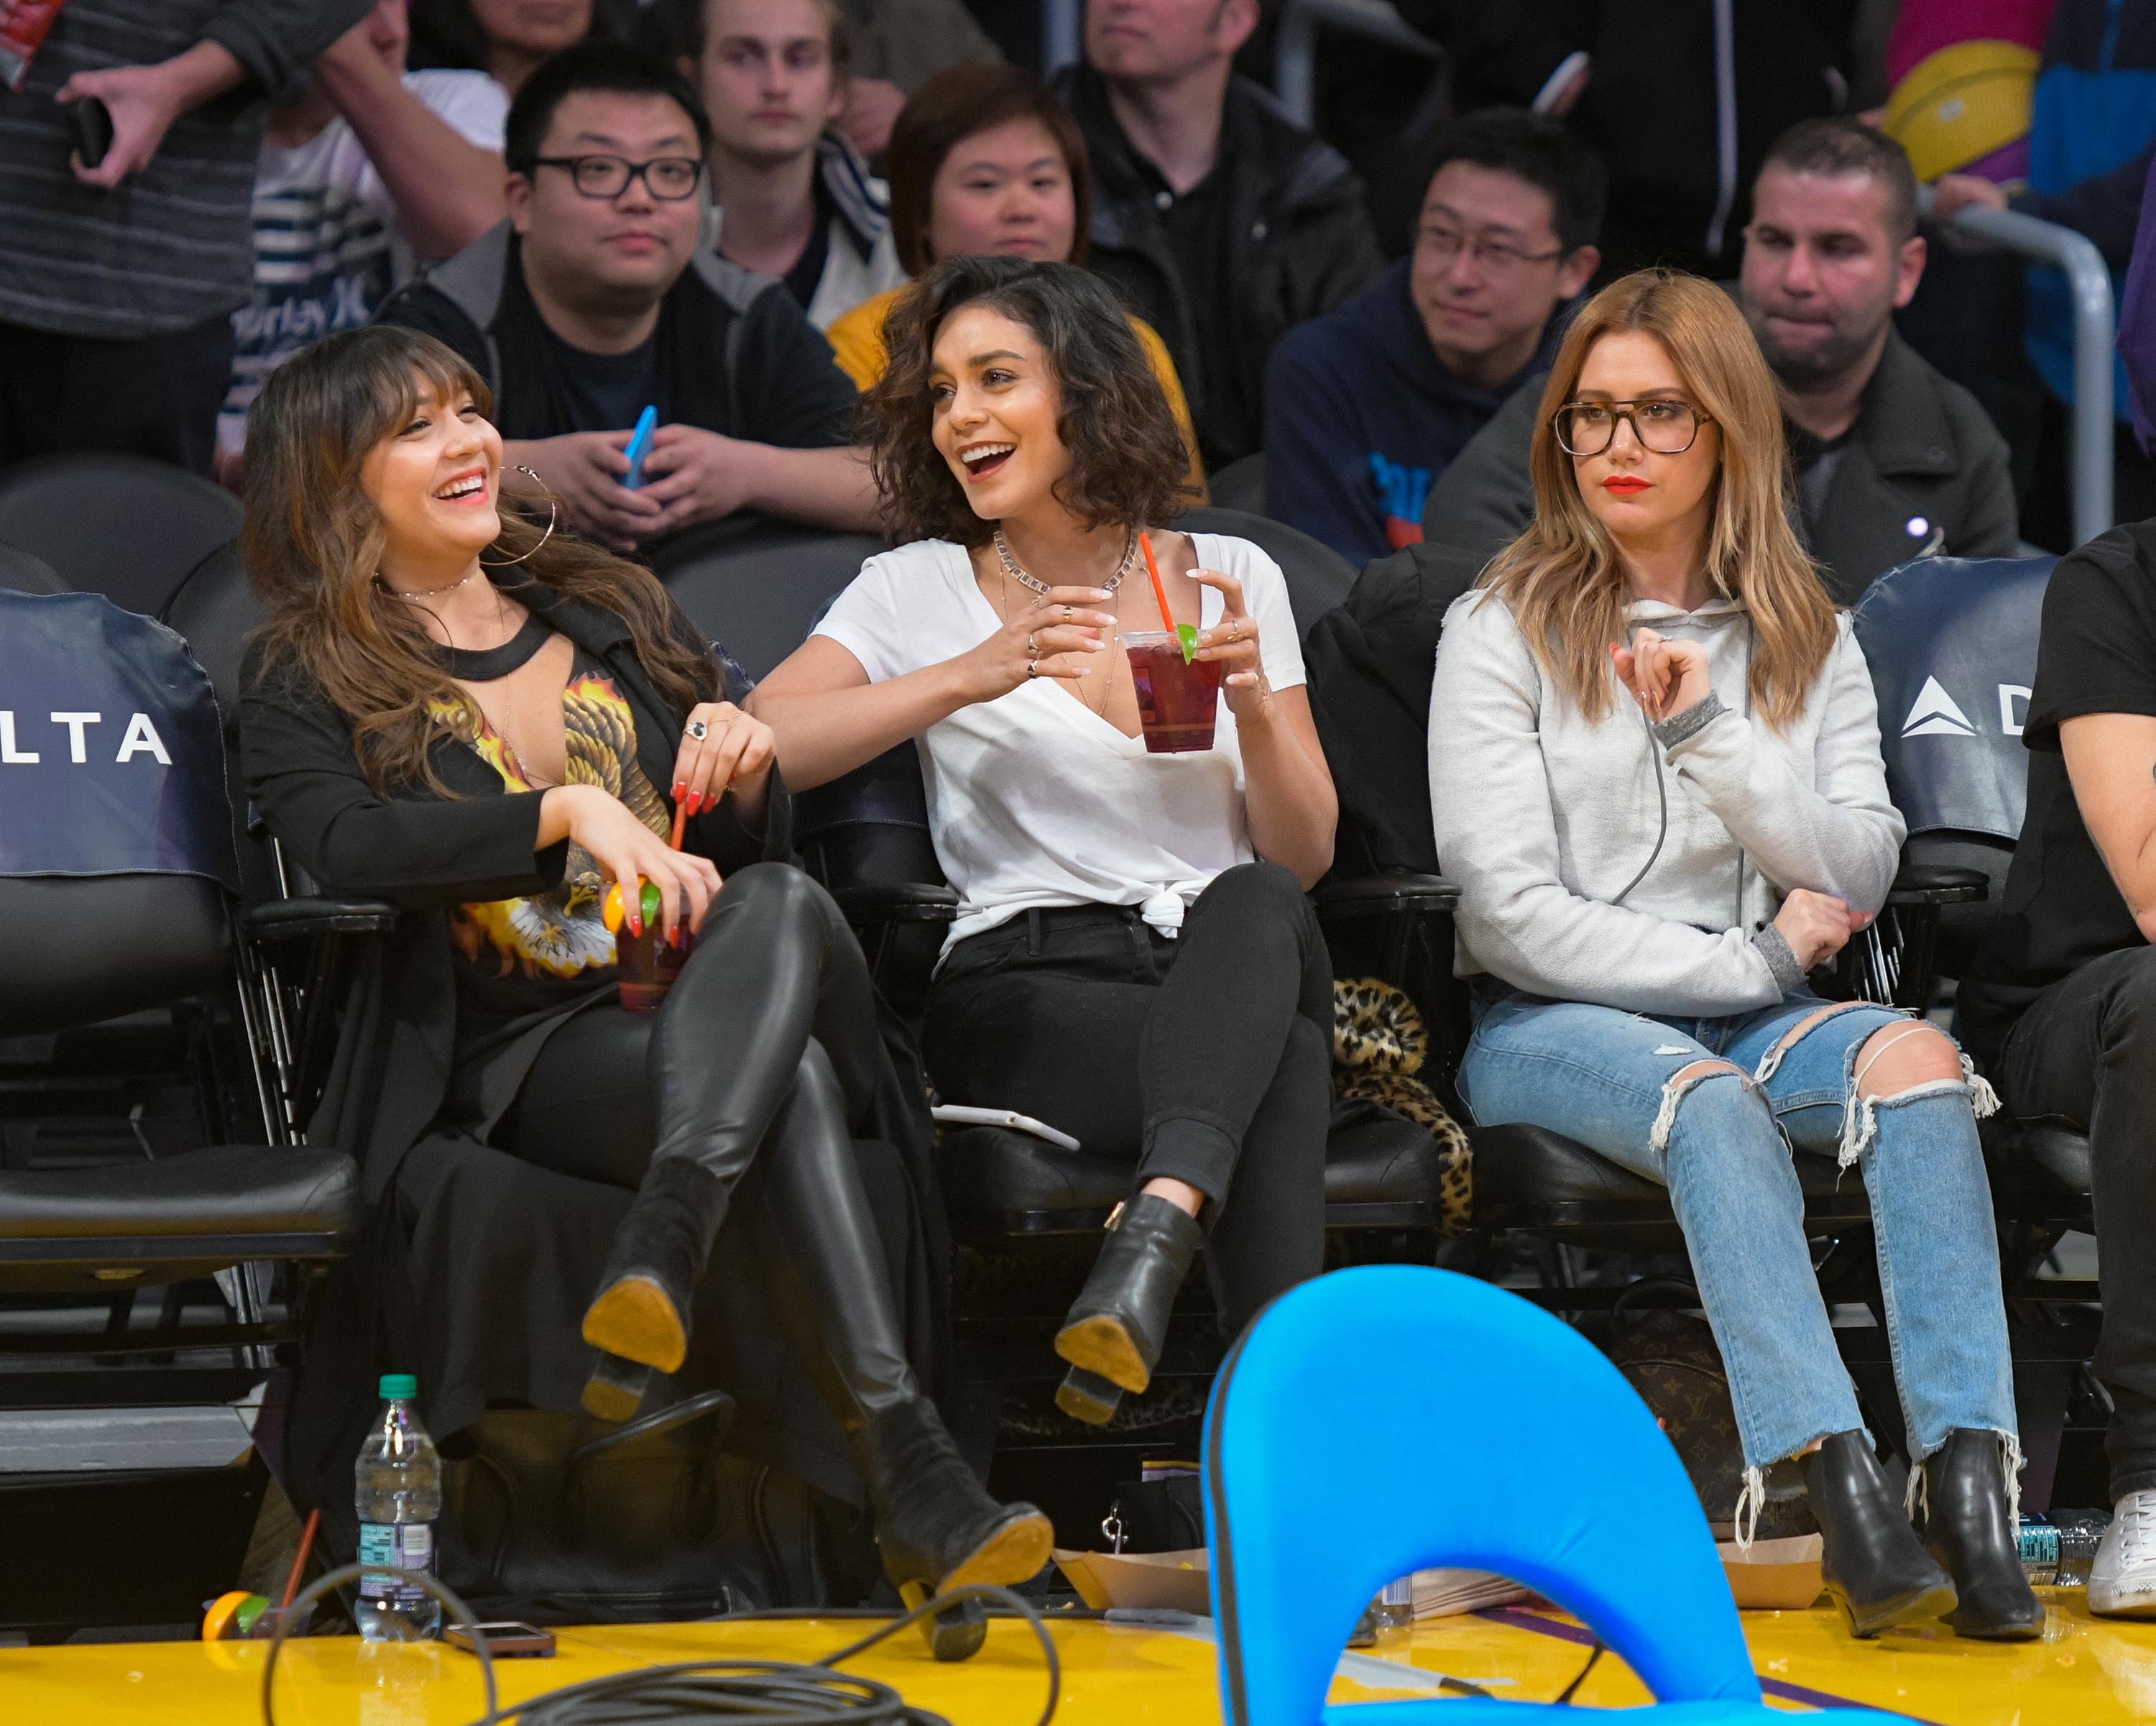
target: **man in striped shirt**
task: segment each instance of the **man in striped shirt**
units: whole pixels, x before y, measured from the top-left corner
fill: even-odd
[[[68,0],[18,91],[0,91],[0,467],[38,455],[83,449],[131,451],[210,471],[215,422],[232,356],[231,312],[249,298],[255,270],[250,202],[266,100],[296,97],[315,57],[367,12],[370,0]],[[80,163],[73,104],[92,95],[110,110],[113,140],[97,167]]]

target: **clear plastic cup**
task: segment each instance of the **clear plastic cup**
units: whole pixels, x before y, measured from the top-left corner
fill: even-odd
[[[1222,672],[1220,661],[1185,661],[1180,640],[1173,631],[1124,632],[1120,637],[1130,660],[1144,739],[1148,753],[1205,752],[1213,748]]]

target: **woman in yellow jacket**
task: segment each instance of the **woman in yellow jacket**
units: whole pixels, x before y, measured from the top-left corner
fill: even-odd
[[[960,64],[932,77],[910,97],[892,129],[887,157],[893,236],[900,259],[911,276],[945,257],[994,254],[1085,265],[1090,202],[1090,170],[1083,135],[1069,113],[1040,80],[1017,66],[993,63]],[[875,295],[838,317],[825,331],[841,367],[864,392],[876,384],[887,367],[884,326],[903,286]],[[1132,326],[1167,397],[1190,456],[1189,484],[1197,502],[1206,499],[1204,477],[1186,398],[1165,344],[1148,323],[1132,315]]]

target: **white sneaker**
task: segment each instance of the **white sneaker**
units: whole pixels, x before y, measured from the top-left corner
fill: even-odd
[[[2140,1490],[2130,1493],[2118,1503],[2094,1559],[2087,1587],[2087,1606],[2092,1615],[2140,1618],[2156,1617],[2156,1490]]]

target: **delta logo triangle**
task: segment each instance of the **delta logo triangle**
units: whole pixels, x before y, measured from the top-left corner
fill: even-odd
[[[1901,734],[1903,738],[1923,736],[1951,736],[1974,738],[1977,734],[1975,728],[1935,677],[1928,677],[1907,717]]]

